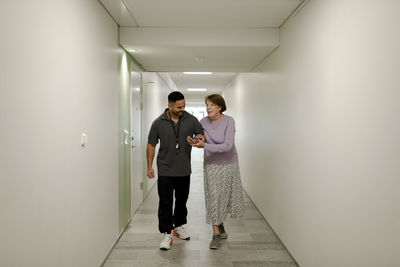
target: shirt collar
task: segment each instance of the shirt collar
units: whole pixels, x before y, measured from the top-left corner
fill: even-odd
[[[169,116],[167,116],[167,111],[170,109],[166,108],[161,116],[161,119],[168,120],[170,120]],[[182,116],[181,119],[183,119],[189,116],[189,113],[185,111],[184,111]]]

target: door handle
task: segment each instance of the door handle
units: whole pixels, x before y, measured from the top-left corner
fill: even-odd
[[[126,145],[130,144],[128,143],[129,137],[129,133],[125,128],[124,132],[124,136],[125,134],[124,139],[124,144]]]

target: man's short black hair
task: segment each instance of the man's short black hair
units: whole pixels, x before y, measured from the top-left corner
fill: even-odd
[[[184,99],[184,95],[180,92],[178,91],[175,91],[171,92],[168,96],[168,102],[171,103],[175,103],[177,101]]]

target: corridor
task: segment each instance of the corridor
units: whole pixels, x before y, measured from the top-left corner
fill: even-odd
[[[202,150],[192,149],[192,165],[191,188],[188,204],[188,222],[187,229],[191,235],[191,241],[181,240],[175,237],[173,247],[168,251],[160,251],[158,247],[162,236],[158,232],[157,207],[158,203],[157,188],[153,188],[134,216],[131,222],[109,256],[103,267],[164,266],[197,266],[201,267],[214,266],[232,266],[236,267],[267,266],[291,267],[297,266],[249,198],[245,196],[247,216],[237,219],[230,219],[225,223],[228,234],[228,239],[223,241],[222,249],[211,251],[208,247],[212,233],[210,226],[205,224],[205,209],[202,174]]]
[[[400,204],[400,89],[400,0],[394,0],[202,0],[121,0],[57,1],[3,0],[0,11],[0,267],[203,266],[396,267],[400,266],[399,240]],[[206,117],[204,98],[212,94],[221,94],[226,102],[226,115],[235,119],[235,146],[238,153],[243,188],[246,192],[247,217],[226,222],[229,237],[216,252],[208,248],[212,233],[211,227],[205,223],[201,150],[194,149],[188,228],[192,237],[190,241],[176,240],[170,251],[160,251],[157,214],[157,193],[153,181],[147,178],[146,150],[151,124],[168,108],[168,96],[173,90],[184,94],[187,107],[193,107]]]

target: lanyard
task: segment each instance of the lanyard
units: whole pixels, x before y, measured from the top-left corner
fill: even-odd
[[[171,125],[173,129],[176,139],[176,152],[179,152],[180,148],[179,141],[179,132],[181,120],[179,117],[179,119],[177,125],[178,123],[177,132],[175,129],[174,122],[173,124],[172,118],[169,110],[168,112],[169,116]]]

